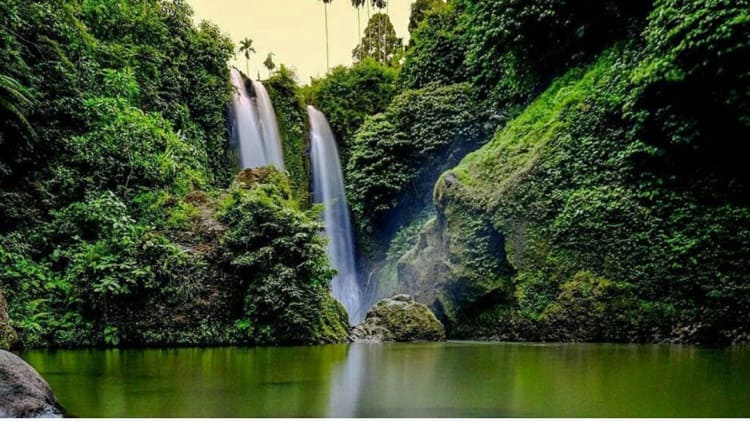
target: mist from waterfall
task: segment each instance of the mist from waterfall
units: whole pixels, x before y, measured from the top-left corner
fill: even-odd
[[[324,205],[324,215],[325,232],[328,239],[328,253],[331,263],[337,274],[332,281],[333,296],[340,301],[348,311],[351,325],[361,321],[361,293],[357,281],[351,223],[345,192],[342,171],[336,143],[333,133],[324,114],[313,107],[308,105],[308,111],[311,129],[311,160],[314,200]]]
[[[233,110],[234,118],[233,135],[236,139],[239,146],[240,164],[241,168],[255,168],[274,164],[278,170],[285,170],[282,143],[274,109],[269,96],[263,84],[256,81],[252,81],[255,98],[248,93],[245,82],[240,72],[233,68],[231,72],[231,80],[236,91],[233,97]]]

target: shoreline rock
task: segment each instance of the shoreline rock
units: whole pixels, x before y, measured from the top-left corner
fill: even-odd
[[[59,418],[63,417],[63,412],[49,384],[40,376],[36,370],[19,357],[9,352],[0,350],[0,418]]]
[[[410,295],[400,294],[390,298],[384,299],[375,304],[367,313],[364,321],[353,329],[351,338],[353,342],[375,343],[390,342],[434,342],[446,340],[446,333],[443,325],[429,308],[423,304],[416,302]]]

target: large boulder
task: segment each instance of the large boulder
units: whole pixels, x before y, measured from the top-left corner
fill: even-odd
[[[444,326],[427,306],[417,302],[409,295],[400,294],[380,301],[369,310],[363,323],[353,329],[352,340],[356,342],[417,342],[440,341],[447,340]]]
[[[18,339],[17,334],[10,324],[7,305],[6,301],[1,290],[0,292],[0,349],[10,349],[17,343]]]
[[[9,352],[0,350],[0,418],[25,418],[62,417],[62,410],[56,399],[52,390],[46,381],[29,365],[19,357]]]

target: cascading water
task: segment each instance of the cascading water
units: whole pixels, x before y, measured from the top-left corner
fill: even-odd
[[[308,106],[311,130],[311,161],[315,202],[324,204],[324,216],[325,232],[328,239],[328,253],[332,266],[338,273],[332,281],[333,296],[340,301],[348,311],[351,325],[361,321],[360,308],[361,295],[356,276],[355,260],[351,225],[344,187],[342,170],[334,136],[325,115],[313,107]]]
[[[253,81],[253,87],[256,97],[252,98],[247,91],[243,77],[238,70],[233,68],[231,72],[232,83],[236,90],[233,102],[234,124],[233,135],[239,144],[240,162],[242,168],[255,168],[274,164],[279,170],[284,170],[283,150],[281,140],[274,110],[268,94],[262,83]]]
[[[238,140],[240,155],[240,166],[243,168],[254,168],[266,165],[266,153],[262,139],[259,135],[259,131],[256,113],[254,111],[255,107],[251,98],[248,93],[243,79],[239,71],[232,69],[231,72],[232,83],[236,90],[233,100],[233,105],[234,119],[235,123],[233,133]]]
[[[267,162],[271,163],[281,170],[284,171],[284,162],[281,138],[275,112],[269,95],[263,84],[258,81],[252,81],[256,97],[257,111],[259,116],[260,128],[260,134],[262,137],[265,148]]]

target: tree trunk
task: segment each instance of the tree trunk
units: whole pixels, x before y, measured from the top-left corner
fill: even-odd
[[[329,39],[328,20],[327,7],[327,3],[324,2],[324,6],[325,26],[326,48],[326,59],[327,71],[330,71],[330,67],[329,46]]]

